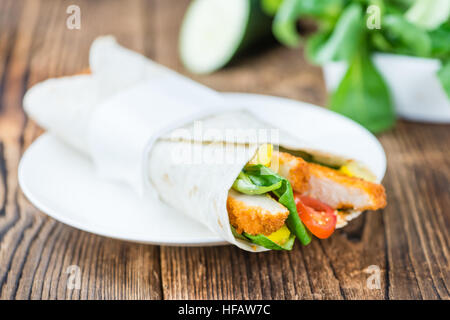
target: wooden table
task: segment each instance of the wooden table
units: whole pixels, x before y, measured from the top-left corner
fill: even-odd
[[[384,182],[388,196],[389,207],[379,212],[368,212],[328,240],[314,240],[310,246],[303,248],[298,244],[292,252],[248,253],[231,246],[199,248],[164,247],[137,244],[114,240],[80,231],[53,220],[33,207],[22,194],[17,181],[17,168],[22,153],[42,131],[23,114],[22,95],[32,85],[50,77],[73,74],[88,67],[88,48],[97,35],[114,34],[122,44],[185,74],[177,55],[177,35],[181,18],[188,2],[184,0],[126,1],[110,1],[1,0],[0,5],[0,299],[223,299],[450,299],[450,125],[431,125],[399,121],[395,129],[379,136],[387,154],[388,170]],[[282,96],[323,105],[327,102],[321,70],[306,64],[300,51],[275,46],[262,52],[241,59],[233,65],[210,76],[189,76],[218,90],[251,92]],[[71,3],[81,7],[81,30],[66,29],[67,8]],[[79,265],[81,272],[81,289],[69,289],[67,267]],[[370,289],[367,284],[371,264],[380,267],[381,288]]]

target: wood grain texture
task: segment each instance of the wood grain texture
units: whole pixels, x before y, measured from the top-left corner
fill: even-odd
[[[450,255],[449,250],[450,208],[450,126],[399,122],[395,129],[379,136],[387,154],[388,169],[385,181],[389,205],[384,211],[369,212],[327,240],[317,240],[304,249],[298,244],[292,252],[249,253],[230,246],[195,248],[161,247],[122,242],[86,233],[64,225],[46,216],[33,207],[21,193],[17,180],[17,168],[22,153],[42,131],[24,116],[21,105],[23,94],[28,87],[47,78],[77,73],[88,66],[88,50],[93,38],[103,34],[114,34],[122,44],[186,75],[177,57],[177,34],[188,0],[121,1],[117,0],[88,1],[24,0],[2,0],[0,7],[0,299],[7,299],[235,299],[450,299]],[[320,69],[306,64],[301,51],[274,46],[261,52],[252,53],[219,72],[205,76],[189,76],[219,91],[244,91],[282,96],[322,105],[326,104],[326,94]],[[82,18],[81,30],[66,29],[66,7],[71,4],[80,5]],[[369,289],[366,284],[369,275],[367,267],[377,265],[381,272],[381,289]],[[81,273],[81,289],[68,289],[67,284],[69,277],[68,266],[79,266]]]

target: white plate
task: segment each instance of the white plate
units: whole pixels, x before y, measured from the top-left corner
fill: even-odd
[[[19,168],[19,183],[25,195],[37,208],[59,221],[79,229],[108,237],[137,242],[162,245],[199,246],[224,244],[223,240],[216,236],[205,227],[162,203],[151,199],[142,199],[132,192],[127,186],[100,179],[94,174],[94,170],[90,161],[47,133],[37,139],[23,155]],[[386,166],[385,154],[377,139],[366,130],[354,122],[325,109],[304,103],[282,98],[250,94],[226,93],[231,105],[244,106],[257,111],[262,118],[275,119],[274,114],[284,114],[283,123],[275,123],[301,138],[321,147],[325,150],[363,161],[375,174],[380,182],[384,175]]]

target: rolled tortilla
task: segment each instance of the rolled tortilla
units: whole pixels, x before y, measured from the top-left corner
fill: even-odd
[[[138,54],[119,46],[112,37],[103,37],[94,41],[90,53],[90,67],[93,74],[51,79],[40,83],[31,88],[24,97],[24,109],[37,123],[71,146],[92,159],[100,175],[113,180],[127,183],[143,196],[157,196],[172,207],[200,222],[227,241],[245,250],[252,251],[264,251],[268,249],[235,238],[231,232],[226,205],[228,192],[240,171],[253,156],[260,144],[274,141],[268,136],[256,140],[236,129],[244,129],[250,132],[273,129],[254,115],[242,110],[230,109],[218,93],[153,62]],[[284,133],[279,136],[281,146],[293,149],[312,149],[305,143]],[[206,133],[210,128],[216,134],[196,136],[196,130],[199,124]],[[190,153],[202,155],[200,161],[185,156]]]
[[[24,96],[24,108],[28,115],[51,133],[93,160],[100,175],[110,179],[126,183],[144,196],[158,196],[169,205],[203,224],[227,241],[249,251],[261,251],[266,249],[234,238],[230,229],[226,207],[227,194],[238,174],[255,153],[259,143],[250,139],[235,136],[225,136],[225,130],[236,128],[256,129],[268,127],[245,112],[223,108],[221,98],[217,93],[152,62],[120,46],[109,36],[95,41],[91,49],[91,74],[47,80],[32,87]],[[202,158],[198,163],[193,159],[179,159],[187,149],[199,150]],[[212,128],[220,133],[215,136],[196,137],[195,130],[199,122],[205,132]],[[232,155],[231,162],[229,158],[231,149]]]

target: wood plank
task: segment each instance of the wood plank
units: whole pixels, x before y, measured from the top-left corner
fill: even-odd
[[[391,135],[385,134],[381,139],[387,151],[389,168],[387,178],[387,187],[390,192],[389,205],[386,210],[385,219],[388,242],[388,254],[390,270],[389,277],[389,297],[396,299],[420,298],[429,299],[443,298],[449,299],[449,244],[450,214],[444,209],[449,205],[450,181],[450,163],[449,159],[450,141],[450,130],[449,126],[406,123],[401,122]]]

